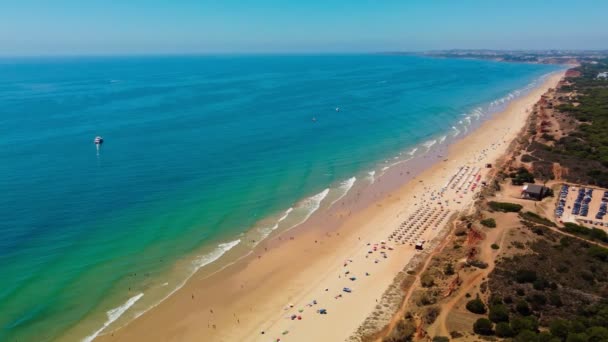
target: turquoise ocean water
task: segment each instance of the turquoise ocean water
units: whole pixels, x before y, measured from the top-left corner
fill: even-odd
[[[328,56],[229,56],[0,59],[0,275],[0,341],[46,341],[64,337],[75,326],[85,326],[68,336],[73,340],[90,339],[119,317],[133,317],[178,287],[193,271],[217,260],[231,247],[252,242],[241,233],[261,239],[279,223],[292,226],[347,190],[355,182],[364,182],[369,171],[380,170],[383,161],[419,145],[443,142],[443,136],[464,134],[469,123],[531,87],[542,76],[558,68],[550,66],[383,55]],[[98,152],[92,138],[101,134],[106,141]]]

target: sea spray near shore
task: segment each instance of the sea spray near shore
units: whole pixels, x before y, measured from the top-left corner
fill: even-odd
[[[427,141],[424,144],[423,142],[423,146],[426,147],[427,151],[429,151],[432,147],[433,146],[437,143],[437,140],[435,139]]]
[[[297,211],[303,211],[304,213],[302,220],[297,224],[293,226],[295,226],[300,224],[304,222],[313,214],[320,208],[322,201],[326,198],[330,190],[331,189],[327,188],[315,195],[310,197],[299,203],[299,205],[295,208],[300,209]]]
[[[139,295],[134,296],[127,300],[127,302],[120,306],[110,310],[107,313],[107,320],[102,327],[93,333],[93,334],[82,339],[82,342],[90,342],[92,341],[111,324],[121,317],[124,313],[140,299],[145,295],[142,293],[137,294]]]
[[[356,177],[352,177],[340,183],[339,188],[338,186],[337,191],[339,191],[339,194],[337,198],[331,202],[330,207],[332,206],[346,196],[351,188],[352,188],[356,181]]]
[[[319,210],[330,207],[324,202],[338,191],[327,186],[354,176],[366,178],[365,170],[381,170],[383,160],[392,160],[398,153],[420,147],[425,140],[438,139],[458,123],[458,114],[482,107],[527,84],[555,67],[548,66],[374,55],[370,56],[274,56],[65,59],[26,61],[0,66],[6,89],[0,100],[7,115],[4,122],[6,134],[0,143],[4,168],[0,168],[0,190],[11,195],[0,199],[3,241],[0,251],[0,270],[10,291],[0,294],[6,314],[0,318],[0,340],[36,340],[35,332],[44,331],[51,340],[67,335],[83,338],[105,323],[107,309],[124,300],[126,284],[145,294],[133,304],[138,312],[158,303],[209,254],[219,255],[218,242],[234,240],[260,223],[272,228],[290,203],[294,208],[276,230],[299,224]],[[227,263],[250,246],[242,241],[228,259],[225,252],[204,266]],[[108,141],[98,159],[89,140],[100,132]],[[131,316],[128,311],[106,328],[106,332],[125,323]],[[334,103],[348,103],[348,114],[336,114]],[[45,92],[34,86],[40,83],[53,84]],[[304,200],[313,189],[326,189]],[[132,277],[133,273],[154,275],[148,278]],[[141,149],[153,139],[153,148]],[[152,293],[157,288],[167,288],[161,293]],[[109,83],[120,75],[121,82]],[[433,88],[419,85],[433,82]],[[311,111],[318,120],[311,122]]]
[[[242,241],[241,240],[235,240],[230,242],[224,243],[219,244],[215,250],[208,254],[199,257],[193,262],[194,268],[194,272],[207,265],[217,260],[221,257],[227,252],[239,244]]]
[[[376,171],[374,170],[367,172],[368,176],[369,181],[370,179],[370,184],[373,184],[375,181],[375,177]]]
[[[283,214],[276,222],[273,226],[269,227],[261,227],[259,230],[262,239],[266,238],[270,233],[278,228],[281,222],[285,220],[289,217],[289,215],[294,209],[293,207],[289,207]]]

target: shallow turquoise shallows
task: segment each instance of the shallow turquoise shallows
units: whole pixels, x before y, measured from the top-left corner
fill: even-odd
[[[58,338],[78,324],[88,324],[92,329],[73,340],[91,336],[141,298],[138,294],[160,286],[177,287],[180,282],[163,283],[175,264],[209,247],[207,262],[217,259],[238,237],[268,215],[280,215],[301,199],[313,196],[354,176],[373,170],[380,162],[427,140],[464,130],[468,114],[517,92],[558,67],[550,66],[383,55],[328,56],[228,56],[0,59],[0,272],[0,341],[46,341]],[[97,152],[93,140],[103,135],[104,143]]]

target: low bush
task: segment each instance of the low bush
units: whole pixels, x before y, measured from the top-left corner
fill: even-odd
[[[491,201],[487,203],[492,210],[503,212],[519,212],[523,208],[521,205],[513,203],[505,202],[499,202]]]
[[[608,242],[608,234],[604,231],[600,229],[596,228],[589,228],[582,226],[570,222],[566,222],[564,226],[563,230],[574,235],[584,237],[590,239],[604,242]]]
[[[483,335],[492,335],[493,333],[493,325],[491,321],[485,318],[479,318],[474,324],[473,329],[476,334]]]
[[[514,276],[515,280],[519,283],[532,283],[537,280],[537,275],[535,271],[531,270],[519,269],[521,270],[517,270]]]
[[[424,287],[430,287],[434,286],[434,277],[433,277],[428,273],[426,273],[422,275],[421,280],[421,285]]]
[[[589,255],[600,260],[604,262],[608,261],[608,249],[598,246],[591,246],[588,250]]]
[[[494,218],[488,218],[480,221],[481,224],[486,227],[491,228],[495,228],[496,226],[496,222]]]
[[[553,227],[557,225],[556,224],[550,220],[535,213],[534,212],[526,211],[527,212],[521,214],[521,217],[526,220],[529,221],[540,224]]]
[[[507,338],[515,336],[515,332],[514,331],[511,327],[509,323],[505,322],[501,322],[496,325],[495,332],[496,332],[496,336],[504,338]]]
[[[448,342],[451,340],[447,337],[443,336],[435,336],[432,340],[432,342]]]
[[[466,305],[466,309],[471,312],[477,314],[485,314],[487,310],[485,304],[481,300],[478,295],[477,298],[469,301]]]
[[[485,262],[475,259],[471,260],[470,260],[466,263],[470,266],[472,266],[480,269],[484,269],[488,267],[488,264]]]
[[[489,314],[489,318],[491,321],[496,323],[501,322],[508,322],[509,320],[509,312],[508,307],[503,304],[498,304],[500,305],[494,305],[490,307]]]
[[[440,311],[439,307],[435,306],[434,306],[427,308],[423,317],[426,324],[430,325],[431,324],[435,322],[441,311]]]
[[[446,264],[444,268],[444,275],[449,276],[455,274],[453,264],[450,262]]]

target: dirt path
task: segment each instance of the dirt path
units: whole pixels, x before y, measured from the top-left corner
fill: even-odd
[[[452,232],[455,228],[456,223],[455,221],[451,223],[450,228],[446,235],[446,239],[432,252],[428,255],[423,265],[417,273],[416,273],[414,281],[407,291],[404,297],[402,304],[400,308],[393,316],[390,323],[383,330],[387,332],[387,334],[391,332],[404,315],[409,304],[409,302],[413,293],[420,285],[420,278],[427,268],[433,259],[433,257],[442,252],[447,245],[452,241]],[[376,341],[380,342],[384,336],[382,333]]]
[[[505,248],[504,243],[506,232],[515,227],[517,223],[517,219],[511,219],[508,225],[503,225],[488,231],[484,240],[478,246],[480,253],[478,259],[488,263],[488,267],[484,269],[480,269],[472,274],[462,276],[463,282],[461,286],[457,291],[453,297],[443,304],[440,304],[441,312],[436,321],[429,329],[429,335],[434,336],[450,336],[450,331],[447,326],[448,317],[458,303],[460,303],[463,299],[474,287],[478,287],[481,283],[495,269],[495,259],[498,254],[497,250],[492,249],[491,245],[495,243],[499,246],[499,250]]]

